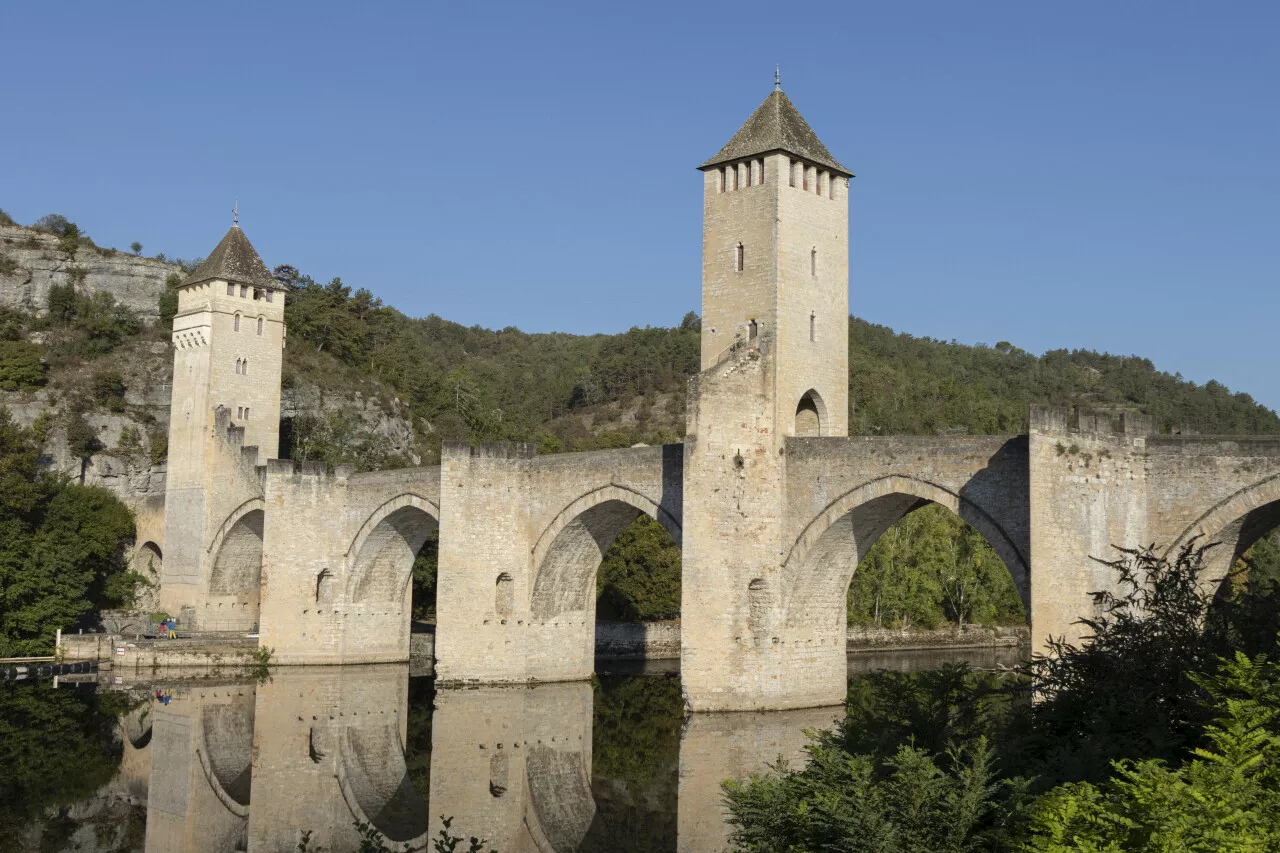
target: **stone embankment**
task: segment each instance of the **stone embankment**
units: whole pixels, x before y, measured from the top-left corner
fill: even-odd
[[[238,634],[210,634],[188,639],[164,640],[131,639],[128,632],[63,635],[60,655],[63,660],[93,660],[110,663],[113,669],[134,672],[159,668],[182,668],[216,672],[257,664],[257,638]],[[1029,642],[1029,630],[1024,627],[994,627],[971,626],[923,630],[878,629],[855,626],[848,629],[847,650],[853,652],[1003,648],[1013,648]],[[606,660],[678,660],[680,656],[680,620],[647,623],[598,623],[596,631],[596,657]],[[426,674],[430,667],[422,665],[434,659],[434,631],[422,624],[410,634],[410,661],[419,665],[412,674]],[[117,627],[118,615],[107,621],[108,627]]]

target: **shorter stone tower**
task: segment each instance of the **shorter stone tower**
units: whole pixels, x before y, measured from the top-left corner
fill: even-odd
[[[282,360],[284,341],[284,288],[275,281],[241,229],[235,224],[204,262],[181,284],[173,327],[174,366],[170,417],[161,608],[198,627],[240,629],[256,625],[262,537],[261,483],[255,468],[278,454]]]

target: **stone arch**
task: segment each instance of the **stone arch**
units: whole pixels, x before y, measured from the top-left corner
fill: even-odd
[[[257,590],[261,576],[264,517],[263,502],[259,498],[244,503],[225,521],[211,543],[209,552],[215,556],[210,575],[209,588],[212,595],[235,595],[247,590]]]
[[[373,512],[355,536],[346,554],[349,571],[346,593],[348,602],[356,603],[371,600],[393,603],[401,601],[409,583],[413,562],[430,534],[438,527],[439,506],[419,494],[406,493],[386,501]]]
[[[911,512],[930,502],[940,504],[978,530],[1009,569],[1028,615],[1030,611],[1030,575],[1026,558],[999,524],[986,511],[963,496],[937,484],[905,475],[889,475],[865,483],[836,498],[809,524],[793,544],[783,564],[780,594],[783,618],[791,626],[833,620],[844,611],[844,598],[857,564],[883,532]]]
[[[199,714],[200,727],[197,754],[204,775],[214,794],[225,807],[236,816],[247,819],[251,802],[252,782],[252,760],[255,707],[254,697],[251,693],[248,697],[239,696],[231,703],[205,706]]]
[[[159,545],[152,541],[145,541],[138,547],[135,558],[138,567],[144,571],[158,578],[162,575],[163,560],[162,551]]]
[[[544,620],[566,613],[592,609],[594,604],[594,578],[603,556],[618,535],[643,512],[661,524],[679,545],[681,541],[681,525],[670,513],[646,496],[627,488],[611,484],[594,490],[578,498],[558,514],[546,528],[532,550],[531,563],[533,574],[531,610],[534,620]]]
[[[1201,579],[1202,592],[1212,594],[1240,557],[1260,539],[1280,524],[1280,475],[1274,475],[1263,480],[1240,489],[1216,504],[1185,529],[1168,547],[1162,555],[1167,559],[1174,559],[1183,548],[1194,540],[1202,544],[1221,543],[1205,554],[1205,572]]]
[[[388,722],[362,727],[347,727],[340,738],[341,759],[338,763],[338,784],[352,817],[369,823],[392,842],[401,843],[424,840],[428,829],[428,816],[423,797],[415,789],[408,773],[398,722]]]
[[[794,435],[798,437],[811,437],[823,435],[823,430],[828,422],[825,404],[820,394],[815,389],[809,389],[801,397],[797,404],[795,415]]]

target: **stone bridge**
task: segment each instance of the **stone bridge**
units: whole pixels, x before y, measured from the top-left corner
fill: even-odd
[[[1090,593],[1114,581],[1096,561],[1117,546],[1159,545],[1171,552],[1197,538],[1224,542],[1213,554],[1214,578],[1280,519],[1280,439],[1156,435],[1148,420],[1129,412],[1034,408],[1028,436],[850,437],[848,200],[851,174],[828,150],[779,88],[716,156],[703,163],[701,366],[689,380],[683,443],[544,457],[526,445],[443,446],[440,466],[365,474],[278,459],[285,294],[236,225],[178,290],[167,484],[162,537],[154,510],[139,513],[140,556],[161,565],[161,607],[197,629],[259,632],[260,643],[285,665],[400,662],[408,659],[412,564],[419,549],[438,530],[436,669],[443,685],[584,681],[593,673],[596,572],[614,537],[643,512],[662,524],[682,550],[681,664],[686,703],[695,711],[789,709],[842,703],[845,695],[845,595],[859,561],[887,528],[927,502],[943,505],[977,529],[1005,562],[1027,608],[1037,649],[1051,636],[1079,637],[1079,618],[1093,614]]]

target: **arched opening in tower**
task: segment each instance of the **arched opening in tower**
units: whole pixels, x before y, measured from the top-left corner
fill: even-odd
[[[809,437],[822,435],[822,425],[825,419],[825,409],[820,396],[815,390],[810,390],[803,395],[797,405],[795,416],[795,424],[794,435],[798,437]]]

